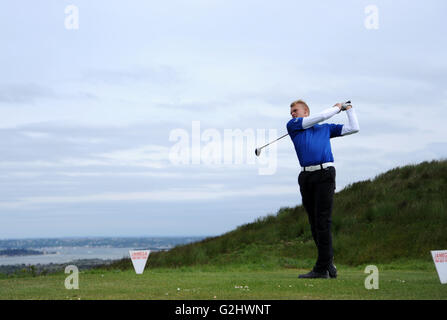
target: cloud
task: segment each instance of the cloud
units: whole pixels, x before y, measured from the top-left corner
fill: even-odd
[[[183,74],[174,67],[165,65],[159,65],[157,66],[137,66],[125,69],[113,69],[91,68],[83,72],[81,77],[81,81],[86,81],[94,83],[114,84],[123,85],[131,85],[137,83],[149,83],[164,86],[179,83],[183,78]]]
[[[107,193],[86,195],[68,196],[55,196],[33,197],[22,198],[16,201],[12,201],[0,202],[0,207],[7,208],[17,208],[31,206],[41,204],[61,204],[74,203],[99,202],[122,201],[139,201],[162,202],[206,201],[226,198],[257,197],[265,195],[273,195],[296,194],[296,191],[288,186],[280,186],[276,185],[268,186],[259,186],[251,188],[235,189],[226,189],[220,185],[202,185],[201,187],[183,188],[173,188],[148,192]]]
[[[33,83],[25,83],[3,84],[0,84],[0,104],[7,105],[33,105],[34,108],[39,108],[36,102],[45,102],[50,100],[54,100],[62,102],[69,100],[83,101],[96,100],[99,98],[94,94],[87,91],[75,89],[68,90],[65,88],[59,88],[58,85],[51,86],[45,86]]]
[[[31,83],[22,83],[18,84],[0,84],[0,103],[11,104],[15,104],[34,103],[38,99],[49,98],[53,98],[57,96],[53,90],[47,87]]]

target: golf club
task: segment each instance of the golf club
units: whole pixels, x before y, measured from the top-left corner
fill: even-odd
[[[267,146],[274,142],[275,142],[284,137],[288,135],[288,133],[284,135],[269,143],[259,148],[256,148],[255,151],[256,156],[259,156],[261,152],[262,149]]]
[[[269,143],[259,148],[256,148],[255,151],[256,156],[259,156],[261,154],[261,150],[267,146],[283,138],[288,135],[288,133],[284,135]],[[346,110],[346,107],[351,104],[351,103],[350,99],[342,104],[342,109],[340,110]]]

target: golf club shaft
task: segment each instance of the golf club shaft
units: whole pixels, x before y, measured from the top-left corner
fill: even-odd
[[[269,143],[257,149],[259,150],[273,143],[274,142],[275,142],[288,135],[288,133],[280,137],[273,141],[272,141]]]

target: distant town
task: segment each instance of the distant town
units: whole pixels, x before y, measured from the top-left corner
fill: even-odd
[[[144,248],[156,250],[169,249],[177,245],[185,244],[203,239],[206,237],[200,237],[121,237],[101,237],[57,238],[18,239],[8,239],[0,240],[0,250],[14,249],[46,248],[51,247],[102,247],[125,248],[131,247],[135,248]]]

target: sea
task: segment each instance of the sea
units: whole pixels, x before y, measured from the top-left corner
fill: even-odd
[[[27,239],[0,239],[0,251],[14,252],[14,249],[24,249],[31,250],[40,254],[22,255],[13,255],[14,253],[0,255],[0,266],[11,265],[34,265],[57,264],[86,259],[114,260],[129,257],[129,250],[144,249],[148,249],[152,251],[169,250],[175,246],[190,243],[204,239],[205,237],[115,237],[81,237],[79,238],[49,238]]]

